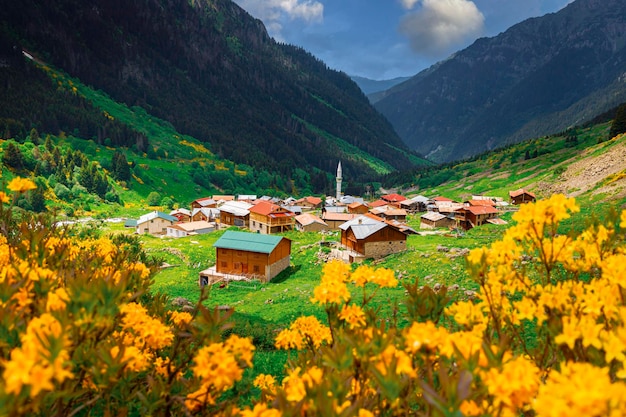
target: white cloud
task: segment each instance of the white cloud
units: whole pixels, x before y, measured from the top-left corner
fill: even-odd
[[[406,9],[408,10],[412,9],[419,0],[400,0],[401,5]]]
[[[285,19],[292,20],[300,19],[308,23],[318,23],[323,21],[324,6],[320,1],[312,0],[235,0],[235,2],[253,16],[263,21],[268,30],[271,35],[277,38],[281,38],[280,32],[282,28],[281,20]]]
[[[421,8],[404,16],[399,27],[400,33],[407,37],[413,50],[418,53],[427,55],[436,56],[449,53],[450,49],[460,45],[469,38],[480,35],[484,28],[484,16],[473,2],[468,0],[421,0]],[[412,3],[412,0],[402,0],[404,4]]]

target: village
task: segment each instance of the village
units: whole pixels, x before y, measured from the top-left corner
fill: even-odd
[[[408,197],[393,193],[383,195],[375,201],[366,201],[362,198],[342,194],[342,170],[339,162],[336,179],[336,195],[323,198],[313,196],[281,199],[275,197],[250,195],[216,195],[195,199],[188,208],[178,208],[168,213],[153,211],[143,215],[137,220],[128,220],[125,226],[134,229],[136,234],[148,234],[169,238],[179,238],[228,229],[214,244],[216,259],[215,265],[201,271],[198,281],[201,286],[223,281],[252,280],[267,282],[289,267],[291,258],[291,240],[279,234],[286,231],[319,232],[323,238],[325,233],[340,232],[340,238],[331,250],[329,257],[351,263],[359,263],[366,259],[377,259],[406,250],[407,235],[420,233],[406,223],[408,214],[420,215],[420,230],[451,230],[464,231],[487,224],[507,224],[500,217],[501,212],[521,204],[535,200],[535,194],[522,189],[509,192],[509,202],[500,197],[476,196],[461,202],[442,196],[428,198],[421,195]]]

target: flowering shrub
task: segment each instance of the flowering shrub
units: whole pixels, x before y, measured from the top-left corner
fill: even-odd
[[[293,351],[283,376],[258,374],[253,381],[261,394],[254,396],[242,382],[246,369],[252,367],[255,348],[249,339],[233,335],[223,338],[226,317],[198,305],[194,312],[167,311],[164,297],[149,294],[153,268],[136,252],[107,238],[73,238],[38,217],[27,223],[12,222],[10,204],[16,194],[27,192],[35,186],[22,178],[8,185],[13,195],[2,194],[0,207],[0,409],[6,415],[86,415],[90,414],[278,416],[306,415],[367,417],[376,415],[507,416],[626,415],[626,247],[625,243],[626,211],[603,224],[593,223],[580,234],[564,234],[558,224],[579,210],[574,201],[559,195],[521,208],[514,216],[515,224],[494,244],[469,252],[467,266],[480,288],[475,299],[452,301],[445,290],[406,284],[406,326],[397,326],[397,317],[381,317],[371,302],[379,288],[399,285],[392,272],[363,265],[355,269],[338,261],[328,263],[310,302],[322,305],[327,318],[300,317],[276,336],[276,348]]]
[[[273,379],[270,384],[262,375],[257,381],[268,406],[286,415],[332,415],[353,416],[386,415],[490,415],[587,416],[626,415],[626,252],[625,247],[626,211],[606,224],[593,224],[577,236],[559,232],[559,224],[579,210],[574,200],[556,194],[550,199],[522,206],[513,218],[517,223],[507,231],[502,239],[489,246],[471,251],[467,258],[470,273],[480,287],[475,300],[450,302],[445,290],[436,292],[427,287],[407,286],[407,310],[412,323],[403,329],[379,317],[368,304],[377,288],[398,285],[390,272],[363,266],[352,271],[345,264],[331,263],[325,267],[321,283],[315,290],[312,302],[324,305],[328,316],[327,331],[303,331],[299,320],[277,336],[277,347],[301,349],[296,360],[288,364],[287,377],[279,384]],[[364,294],[355,298],[350,290]]]
[[[148,293],[154,269],[140,260],[146,257],[127,246],[106,238],[74,238],[65,230],[57,228],[41,215],[28,222],[18,223],[11,218],[11,200],[35,187],[31,180],[16,178],[7,185],[13,195],[2,194],[0,200],[0,309],[0,406],[1,415],[76,415],[126,413],[146,415],[182,415],[197,411],[207,415],[232,408],[237,399],[215,402],[242,377],[243,370],[250,367],[254,348],[250,341],[233,335],[224,341],[221,337],[225,318],[200,306],[193,312],[167,311],[164,297],[152,296]]]

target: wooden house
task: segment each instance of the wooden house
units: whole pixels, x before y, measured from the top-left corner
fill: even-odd
[[[499,211],[495,208],[491,206],[465,206],[455,211],[455,217],[459,226],[465,230],[468,230],[474,227],[480,226],[486,223],[490,219],[496,219],[499,215]]]
[[[194,200],[191,204],[191,208],[192,210],[196,208],[213,208],[217,207],[217,202],[211,197],[204,197],[206,198],[202,198]]]
[[[251,231],[266,234],[270,234],[283,232],[293,230],[295,226],[295,214],[289,210],[278,205],[265,201],[261,201],[250,208],[250,221],[248,226]]]
[[[388,202],[384,200],[380,199],[369,203],[368,204],[370,208],[374,208],[386,205],[388,204]]]
[[[309,196],[295,201],[295,204],[299,206],[304,210],[312,210],[316,209],[321,208],[323,202],[321,198],[312,196]]]
[[[468,200],[464,201],[464,205],[469,206],[478,206],[495,207],[496,205],[494,201],[493,200],[485,199],[481,199],[477,200],[473,199],[472,200]]]
[[[233,275],[248,279],[258,279],[265,282],[269,281],[290,265],[291,243],[290,239],[283,237],[244,232],[240,232],[228,230],[214,244],[216,251],[216,264],[214,268],[210,268],[200,273],[201,284],[229,278],[222,275]]]
[[[192,221],[194,222],[177,223],[166,228],[166,236],[176,238],[209,233],[216,230],[216,224],[205,221]]]
[[[201,221],[214,222],[220,218],[220,209],[215,208],[202,207],[204,208],[196,208],[192,209],[191,216],[191,221]]]
[[[519,189],[514,191],[510,191],[509,193],[511,204],[517,205],[535,201],[536,197],[534,193],[527,191],[524,189]]]
[[[433,211],[425,213],[421,216],[420,223],[420,228],[423,229],[448,228],[452,228],[456,226],[456,221],[453,217],[447,216],[438,212]]]
[[[440,201],[434,201],[434,211],[438,212],[445,215],[453,214],[465,204],[456,202],[452,201],[442,200]]]
[[[385,206],[381,206],[370,210],[370,214],[371,213],[384,219],[389,220],[397,220],[401,222],[406,221],[407,212],[403,209],[398,208],[392,205],[387,205]]]
[[[358,214],[344,213],[339,213],[330,211],[326,211],[322,213],[322,220],[328,224],[330,230],[339,230],[339,227],[346,222],[355,218]]]
[[[252,204],[257,200],[257,195],[243,195],[243,194],[237,196],[237,201],[241,201],[246,202]]]
[[[389,194],[381,196],[381,200],[385,201],[388,204],[392,205],[396,207],[399,207],[401,202],[407,200],[407,198],[401,195],[394,193],[390,194]]]
[[[153,211],[140,217],[137,221],[136,230],[136,234],[140,234],[165,235],[167,226],[172,225],[178,221],[178,219],[165,213],[157,211]]]
[[[329,225],[320,218],[319,217],[309,213],[306,213],[295,216],[295,225],[297,230],[302,231],[311,231],[315,232],[326,231],[329,229]]]
[[[406,209],[408,213],[424,212],[427,210],[427,206],[429,199],[426,197],[419,195],[414,197],[400,202],[400,208]]]
[[[407,235],[390,224],[365,215],[361,215],[340,226],[341,232],[341,245],[353,253],[351,261],[355,261],[370,258],[378,259],[393,253],[404,251],[406,248]]]
[[[369,208],[367,204],[363,202],[353,202],[347,206],[348,213],[355,214],[364,214],[368,212]]]
[[[190,222],[191,220],[191,211],[187,209],[183,208],[178,209],[173,210],[168,214],[175,217],[178,219],[178,222]]]
[[[218,204],[230,201],[235,201],[235,196],[233,195],[213,195],[212,197]]]
[[[237,226],[240,227],[249,227],[250,219],[250,212],[251,204],[241,201],[226,201],[220,208],[220,221],[221,227]]]

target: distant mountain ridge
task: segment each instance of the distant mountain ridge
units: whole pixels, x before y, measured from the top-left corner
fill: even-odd
[[[352,80],[356,82],[359,87],[368,97],[373,94],[382,92],[387,90],[398,84],[399,84],[411,78],[412,77],[397,77],[392,79],[380,80],[375,80],[364,77],[356,76],[350,76]]]
[[[375,103],[375,107],[388,119],[408,146],[436,161],[458,160],[503,145],[560,131],[589,119],[626,100],[626,2],[615,0],[576,0],[559,12],[523,21],[496,37],[479,39],[474,44],[384,93],[385,97]]]
[[[354,82],[345,74],[328,69],[325,64],[300,48],[277,43],[269,37],[261,21],[253,18],[231,0],[22,0],[18,1],[2,0],[0,6],[0,37],[4,37],[2,44],[9,44],[32,51],[34,55],[129,106],[140,106],[150,114],[170,122],[177,130],[206,142],[212,151],[221,157],[291,178],[295,175],[332,174],[340,158],[347,178],[363,178],[377,174],[377,169],[390,170],[414,167],[420,160],[408,150],[387,121],[370,104]],[[0,119],[14,117],[10,109],[1,109]],[[28,130],[33,118],[25,114],[23,123]],[[99,142],[105,138],[85,136],[77,127],[76,133]]]

